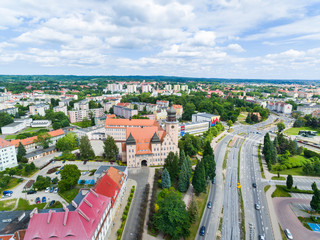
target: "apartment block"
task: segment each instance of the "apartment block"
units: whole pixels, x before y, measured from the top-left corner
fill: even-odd
[[[14,167],[18,165],[17,161],[15,148],[13,144],[8,141],[5,140],[0,138],[0,171],[2,171],[6,169],[6,168],[10,168]]]
[[[45,104],[35,104],[37,105],[33,105],[29,106],[29,111],[31,115],[37,115],[37,114],[41,116],[45,116],[45,111],[48,110],[49,110],[50,106]]]

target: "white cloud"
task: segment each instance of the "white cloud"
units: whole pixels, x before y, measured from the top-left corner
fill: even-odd
[[[245,50],[238,44],[230,44],[227,46],[227,50],[228,49],[235,52],[239,52],[240,53],[241,52],[245,52]]]

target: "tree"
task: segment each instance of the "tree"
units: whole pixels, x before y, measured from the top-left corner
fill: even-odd
[[[229,130],[232,125],[233,127],[233,123],[232,120],[228,120],[227,125],[229,126]]]
[[[194,174],[192,181],[192,184],[194,188],[197,195],[198,195],[202,192],[206,192],[206,178],[204,165],[202,161],[199,161],[196,166]]]
[[[87,135],[83,136],[82,136],[80,140],[80,144],[79,147],[81,159],[87,159],[85,160],[92,159],[95,157],[95,154],[93,150]]]
[[[39,175],[33,185],[33,188],[39,190],[43,190],[48,187],[49,187],[51,182],[51,178],[49,177],[44,177],[41,175]]]
[[[51,135],[50,135],[46,132],[47,133],[42,133],[38,134],[37,138],[33,141],[36,143],[40,146],[42,146],[44,149],[49,147],[49,145],[52,141],[51,140]]]
[[[181,168],[181,170],[179,175],[178,186],[178,190],[181,192],[186,192],[188,189],[190,181],[190,179],[188,179],[188,171],[187,166],[185,160]]]
[[[213,180],[216,174],[215,175],[216,165],[214,158],[214,155],[205,155],[202,160],[204,165],[205,171],[205,175],[207,180],[208,179]]]
[[[171,182],[174,182],[179,173],[179,159],[177,155],[172,152],[170,152],[165,160],[164,168],[166,168],[170,174]]]
[[[63,181],[63,188],[65,187],[69,189],[69,190],[74,186],[76,185],[81,175],[81,173],[77,166],[73,164],[68,164],[64,166],[64,167],[61,171],[60,176],[61,174],[61,180],[59,183],[59,189],[60,187],[60,182]]]
[[[81,125],[82,128],[86,128],[92,126],[92,121],[85,117],[86,118],[82,118],[84,119],[82,120],[80,125]]]
[[[208,156],[213,156],[213,150],[209,141],[208,140],[205,144],[203,153],[203,157]]]
[[[293,179],[292,175],[288,175],[287,178],[286,183],[287,189],[291,189],[293,185]]]
[[[60,122],[56,122],[52,124],[53,129],[56,130],[61,128],[62,127]]]
[[[171,186],[170,174],[169,173],[167,169],[165,168],[162,174],[161,179],[161,185],[163,189],[168,188],[172,187]]]
[[[182,163],[183,164],[186,158],[184,151],[185,150],[181,150],[180,152],[179,165],[179,169],[183,168],[182,167]]]
[[[281,122],[277,124],[278,132],[282,132],[285,128],[285,124],[282,122]]]
[[[195,223],[197,219],[199,213],[198,212],[198,208],[197,203],[194,199],[193,197],[192,200],[188,208],[188,212],[191,223]]]
[[[320,211],[320,192],[318,188],[317,187],[316,183],[315,182],[312,184],[312,188],[314,192],[314,194],[311,201],[310,200],[310,205],[312,209],[313,209],[317,212],[319,213]]]
[[[14,168],[11,168],[8,173],[10,177],[11,177],[16,174],[16,172]]]
[[[70,126],[70,124],[68,120],[69,119],[65,119],[61,121],[61,123],[62,127],[66,127]]]
[[[176,192],[172,191],[169,191],[165,198],[160,199],[157,203],[159,206],[159,210],[154,215],[154,225],[157,229],[165,234],[170,236],[171,238],[176,240],[182,237],[187,237],[190,233],[189,229],[191,224],[190,223],[189,215],[186,209],[186,206],[182,199],[182,196]]]
[[[106,159],[110,161],[114,161],[116,160],[116,156],[119,154],[119,150],[118,147],[117,147],[113,137],[109,135],[108,136],[104,142],[104,154]]]
[[[24,157],[26,154],[26,150],[24,146],[23,146],[21,142],[20,141],[17,149],[17,158],[18,162],[20,162],[23,156]]]
[[[0,112],[0,128],[13,122],[13,119],[8,113],[4,112]]]
[[[63,138],[58,139],[57,143],[56,144],[56,148],[61,151],[63,152],[66,151],[70,151],[74,150],[77,146],[77,136],[73,133],[69,132],[71,133],[67,133]]]

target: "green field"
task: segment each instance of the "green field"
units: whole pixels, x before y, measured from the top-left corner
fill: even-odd
[[[59,192],[59,195],[63,198],[69,203],[71,203],[71,201],[75,198],[79,191],[79,189],[75,189],[77,188],[67,191],[63,192]]]
[[[294,127],[292,128],[291,128],[285,131],[286,134],[289,135],[298,135],[298,134],[300,130],[304,130],[317,131],[318,132],[317,135],[320,135],[320,131],[319,129],[315,129],[310,127],[300,127],[298,128]]]
[[[281,185],[276,185],[276,189],[272,194],[272,198],[277,197],[291,197],[290,193],[289,193],[283,189],[286,187]]]
[[[16,211],[31,210],[33,210],[36,206],[39,209],[43,209],[45,207],[46,203],[34,204],[30,205],[28,200],[27,200],[20,198],[18,203],[18,207],[17,207]]]
[[[18,199],[10,199],[8,200],[0,201],[0,211],[9,211],[13,209],[16,203],[16,200]]]
[[[303,176],[305,175],[302,169],[303,168],[302,166],[308,162],[310,162],[310,160],[300,155],[294,155],[296,156],[289,157],[283,165],[289,164],[293,167],[292,168],[283,170],[281,171],[279,171],[275,168],[280,165],[279,164],[273,165],[272,170],[269,172],[276,174],[279,172],[280,175],[298,175]]]
[[[11,178],[8,184],[5,188],[1,189],[0,188],[1,193],[2,191],[11,189],[18,185],[20,182],[18,178],[12,177]]]

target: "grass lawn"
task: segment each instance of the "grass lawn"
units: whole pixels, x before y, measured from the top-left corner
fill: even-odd
[[[305,172],[304,174],[302,167],[298,167],[298,168],[287,169],[280,171],[279,172],[282,175],[292,175],[305,176]],[[270,172],[275,174],[278,173],[278,171],[273,171],[273,170]]]
[[[277,185],[276,184],[276,189],[272,194],[272,198],[277,197],[291,197],[290,193],[288,193],[288,192],[284,190],[285,186]]]
[[[271,186],[269,185],[268,185],[264,187],[264,192],[267,192]]]
[[[7,186],[5,188],[1,189],[0,188],[1,193],[2,191],[11,189],[18,185],[20,182],[18,178],[16,178],[12,177],[9,182]]]
[[[274,176],[270,179],[275,180],[286,180],[286,178],[281,176],[279,178],[276,176]]]
[[[50,208],[48,205],[47,209],[61,208],[62,208],[62,205],[60,201],[56,201]]]
[[[304,176],[305,174],[302,169],[302,167],[297,167],[280,171],[275,170],[275,168],[274,167],[278,165],[273,165],[273,167],[271,171],[271,173],[277,174],[279,171],[279,174],[284,175],[295,175]],[[294,155],[296,156],[289,157],[284,164],[287,163],[291,164],[293,167],[293,165],[300,166],[305,164],[308,162],[310,162],[310,160],[300,155]]]
[[[198,196],[194,195],[198,208],[198,212],[200,213],[195,223],[193,224],[191,224],[190,231],[190,236],[185,239],[188,240],[194,240],[198,233],[198,229],[202,218],[203,213],[206,207],[206,204],[209,193],[210,186],[208,184],[207,188],[207,192],[206,193],[202,193]]]
[[[42,129],[47,129],[42,127],[34,128],[30,127],[22,131],[17,134],[13,135],[7,135],[5,138],[5,140],[9,140],[16,139],[16,136],[20,134],[26,133],[35,132]]]
[[[298,135],[299,131],[302,130],[307,130],[316,131],[318,132],[317,135],[320,135],[320,131],[319,129],[315,129],[310,127],[294,127],[292,128],[291,128],[285,131],[286,134],[289,135]]]
[[[69,203],[75,198],[79,191],[79,189],[75,188],[74,189],[67,191],[63,192],[59,192],[59,195],[63,198]]]
[[[7,135],[5,138],[5,140],[11,140],[16,139],[16,136],[18,135]]]
[[[9,211],[13,209],[16,203],[16,200],[18,199],[10,199],[8,200],[0,201],[0,211]]]
[[[27,200],[20,198],[18,203],[18,207],[17,207],[16,211],[31,210],[33,210],[36,206],[39,209],[43,209],[45,207],[46,203],[34,204],[30,205],[28,200]]]

